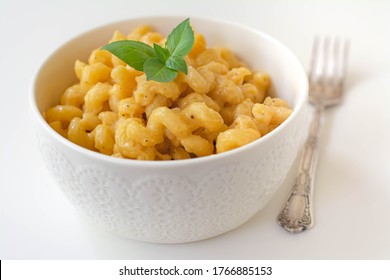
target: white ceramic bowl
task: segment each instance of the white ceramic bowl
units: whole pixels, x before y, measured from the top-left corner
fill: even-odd
[[[238,227],[247,221],[266,205],[278,189],[297,155],[304,133],[308,85],[305,73],[299,62],[289,50],[276,40],[259,31],[236,24],[206,19],[191,18],[191,21],[196,30],[204,34],[209,45],[225,46],[231,49],[252,68],[269,72],[273,82],[272,90],[291,104],[294,110],[292,114],[281,126],[262,138],[243,147],[222,154],[188,160],[155,162],[120,159],[93,152],[76,145],[59,135],[46,123],[41,114],[50,107],[58,103],[60,96],[69,85],[76,82],[73,72],[73,66],[76,59],[86,60],[92,49],[104,45],[116,29],[125,33],[137,26],[147,23],[166,35],[184,18],[172,17],[151,17],[123,21],[103,26],[83,34],[66,43],[53,53],[43,64],[37,73],[31,89],[31,103],[33,119],[40,149],[47,167],[68,199],[80,210],[98,224],[120,235],[143,241],[163,243],[180,243],[201,240],[221,234]]]

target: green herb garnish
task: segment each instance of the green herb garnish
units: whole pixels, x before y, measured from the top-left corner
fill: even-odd
[[[187,65],[184,58],[190,51],[194,43],[194,33],[190,25],[189,18],[188,18],[175,27],[169,35],[166,42],[165,47],[155,44],[152,47],[144,43],[138,41],[128,40],[116,41],[102,47],[102,49],[107,50],[129,65],[137,70],[145,72],[147,80],[154,80],[160,82],[168,82],[175,79],[179,70],[187,75]]]

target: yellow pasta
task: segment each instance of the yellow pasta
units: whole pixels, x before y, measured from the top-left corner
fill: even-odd
[[[172,99],[171,99],[159,94],[155,96],[151,103],[145,106],[144,109],[147,118],[149,118],[152,113],[154,110],[155,109],[161,107],[170,107],[172,104]]]
[[[83,111],[80,109],[76,107],[68,105],[57,105],[47,110],[45,114],[46,121],[49,123],[57,121],[60,121],[64,127],[68,126],[70,121],[75,118],[80,117],[83,115]]]
[[[211,93],[210,91],[210,96],[215,100],[221,104],[238,104],[244,100],[244,96],[240,87],[235,84],[234,82],[229,79],[222,76],[218,78],[216,87]]]
[[[95,49],[91,54],[88,60],[89,65],[90,64],[99,63],[105,64],[107,66],[112,68],[113,66],[112,60],[111,53],[105,50]]]
[[[193,131],[201,127],[205,128],[210,131],[220,131],[224,126],[224,122],[222,118],[218,112],[209,107],[203,102],[193,102],[181,110],[180,114],[186,121],[188,127]]]
[[[93,86],[99,82],[106,82],[110,80],[111,68],[100,62],[90,64],[83,67],[81,71],[80,84],[81,87],[84,92],[86,92]]]
[[[199,34],[195,34],[194,39],[194,44],[191,50],[188,55],[190,57],[196,57],[200,55],[201,53],[205,51],[206,47],[206,41],[203,35],[198,33]]]
[[[272,80],[267,73],[253,71],[228,48],[207,46],[206,38],[201,33],[196,33],[193,48],[185,58],[188,68],[188,74],[180,72],[174,81],[164,83],[148,80],[143,72],[134,69],[107,51],[99,49],[92,50],[87,62],[75,61],[74,70],[79,82],[68,87],[60,98],[59,104],[48,109],[44,114],[45,119],[54,130],[71,141],[90,150],[114,157],[142,160],[177,160],[201,157],[224,152],[243,146],[265,135],[283,123],[291,114],[292,110],[287,102],[280,98],[273,98],[268,95]],[[121,40],[137,40],[150,45],[157,44],[164,44],[166,38],[149,26],[139,26],[126,35],[116,30],[109,42]]]
[[[69,87],[61,97],[60,102],[61,105],[67,105],[79,108],[83,107],[85,94],[81,89],[80,84],[76,84],[76,85]]]
[[[197,102],[202,102],[212,109],[218,112],[220,111],[220,108],[216,102],[211,98],[205,94],[201,94],[194,92],[193,92],[178,100],[179,107],[182,109],[186,107],[192,103]]]
[[[182,159],[186,159],[190,158],[190,155],[188,151],[187,151],[182,147],[176,147],[174,148],[173,149],[172,156],[174,160]]]
[[[133,68],[121,65],[118,65],[112,69],[111,74],[112,82],[115,84],[131,93],[135,88],[137,84],[135,79],[136,77],[141,75],[143,73],[139,71],[138,71]]]
[[[242,67],[238,67],[240,68],[234,68],[229,71],[226,75],[227,78],[232,81],[237,85],[242,85],[245,77],[251,75],[251,73],[248,68]]]
[[[269,127],[273,116],[273,112],[270,107],[267,106],[263,104],[257,103],[253,105],[252,112],[253,115],[259,132],[263,135],[267,134],[269,131]]]
[[[240,147],[249,143],[261,137],[260,132],[255,129],[251,128],[231,128],[219,134],[216,145],[217,153],[221,153]]]
[[[49,125],[58,133],[62,136],[66,138],[67,138],[67,130],[63,128],[62,123],[61,125],[61,121],[52,121],[54,122],[49,122]]]
[[[186,77],[186,81],[190,88],[194,91],[199,93],[204,94],[208,93],[212,87],[215,80],[214,75],[211,71],[209,71],[206,69],[201,70],[201,68],[199,69],[195,69],[194,67],[190,66],[188,68],[188,73]]]
[[[82,118],[73,118],[69,125],[68,130],[68,139],[73,142],[81,146],[91,150],[95,150],[95,143],[94,139],[95,129],[100,123],[100,121],[96,115],[92,114],[84,114]]]
[[[98,82],[100,83],[95,84],[87,93],[84,98],[85,102],[84,112],[88,113],[92,113],[97,114],[101,112],[104,106],[104,103],[109,101],[108,100],[110,95],[110,91],[112,87],[112,86],[106,83],[102,83]]]
[[[107,155],[112,155],[113,153],[113,149],[115,142],[114,138],[114,134],[108,125],[104,124],[100,124],[96,126],[94,136],[95,148],[100,152]]]
[[[199,157],[213,154],[214,148],[214,146],[208,141],[200,136],[196,135],[191,135],[181,140],[181,142],[186,151],[187,151],[194,154]]]
[[[140,104],[136,103],[134,96],[132,97],[123,99],[119,101],[118,108],[118,112],[120,116],[125,117],[132,117],[130,118],[137,117],[141,117],[145,110]]]
[[[104,124],[108,126],[112,129],[114,129],[117,121],[119,119],[119,115],[117,113],[110,111],[105,111],[100,113],[99,113],[98,117],[102,124]]]

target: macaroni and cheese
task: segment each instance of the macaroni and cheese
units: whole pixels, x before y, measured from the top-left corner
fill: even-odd
[[[59,104],[47,110],[44,114],[46,120],[53,129],[71,141],[88,149],[116,157],[144,160],[162,160],[183,159],[206,156],[231,150],[249,143],[267,134],[288,118],[292,111],[287,102],[279,98],[271,98],[268,94],[271,81],[268,73],[252,71],[227,48],[208,47],[202,34],[196,33],[192,49],[185,59],[188,66],[188,74],[180,73],[174,81],[162,83],[146,79],[145,74],[129,66],[106,50],[97,49],[92,52],[87,62],[76,60],[75,65],[75,72],[79,82],[69,87],[62,95]],[[126,40],[137,40],[151,45],[154,43],[164,45],[166,38],[146,25],[133,30],[127,37],[119,32],[115,32],[111,41]]]

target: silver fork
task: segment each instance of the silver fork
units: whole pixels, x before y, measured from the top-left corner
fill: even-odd
[[[318,145],[321,115],[325,108],[339,104],[341,100],[343,92],[343,84],[346,71],[346,60],[348,52],[348,41],[339,38],[325,37],[315,38],[312,50],[310,65],[308,70],[309,84],[309,101],[314,107],[314,116],[309,128],[309,133],[303,148],[302,154],[302,158],[300,159],[298,175],[285,204],[277,219],[278,222],[283,228],[292,233],[297,233],[313,227],[313,198],[314,180],[318,158]]]

